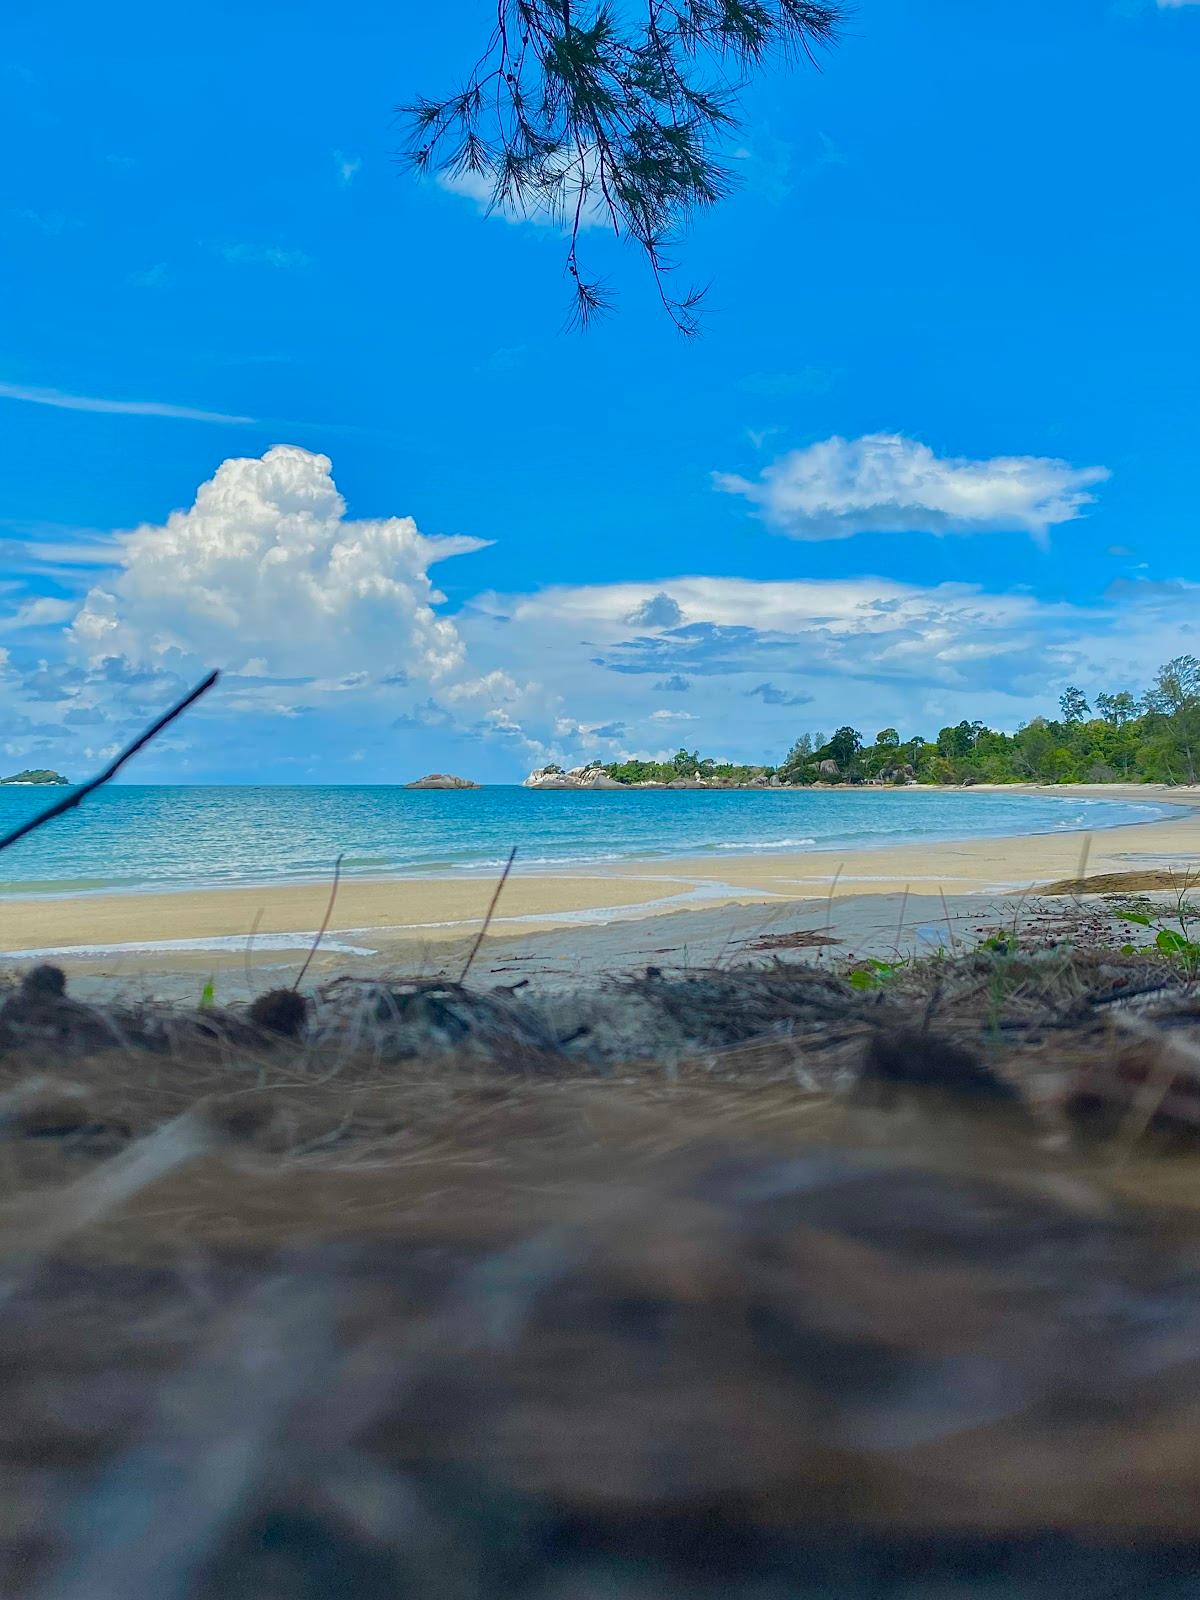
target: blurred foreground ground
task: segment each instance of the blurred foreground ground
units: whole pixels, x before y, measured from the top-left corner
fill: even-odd
[[[4,1594],[72,1600],[434,1596],[478,1600],[789,1600],[793,1597],[1193,1596],[1200,1571],[1200,1004],[1186,959],[1047,936],[895,966],[656,969],[571,989],[488,975],[479,984],[346,978],[325,983],[304,1010],[280,1000],[257,1011],[86,1003],[43,970],[9,991],[0,1014],[0,1581]]]

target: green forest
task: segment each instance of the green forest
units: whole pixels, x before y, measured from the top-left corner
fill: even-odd
[[[604,768],[617,781],[630,784],[698,778],[734,784],[773,781],[795,786],[817,783],[952,784],[1023,782],[1059,783],[1148,782],[1194,784],[1200,773],[1200,659],[1185,654],[1161,666],[1151,686],[1138,696],[1127,690],[1097,693],[1092,703],[1078,687],[1068,686],[1060,697],[1058,718],[1036,716],[1010,734],[990,729],[981,721],[964,721],[942,728],[932,740],[885,727],[870,742],[852,726],[841,726],[831,735],[803,733],[779,765],[750,766],[719,763],[682,749],[668,762],[628,760]]]

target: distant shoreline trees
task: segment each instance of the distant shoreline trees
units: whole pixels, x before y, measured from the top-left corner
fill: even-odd
[[[682,749],[668,762],[632,760],[609,764],[604,770],[617,781],[630,784],[700,778],[736,784],[768,781],[803,786],[819,783],[870,784],[1074,783],[1147,782],[1194,784],[1200,780],[1200,659],[1184,654],[1161,666],[1151,686],[1139,698],[1126,690],[1096,694],[1094,708],[1079,687],[1067,686],[1059,701],[1059,718],[1035,717],[1010,734],[992,730],[980,720],[943,727],[932,741],[918,735],[903,739],[894,727],[883,728],[869,745],[857,729],[842,725],[827,739],[821,734],[801,734],[779,766],[718,763]]]

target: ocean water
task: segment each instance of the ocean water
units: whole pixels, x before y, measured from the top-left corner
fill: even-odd
[[[923,790],[603,791],[537,791],[501,786],[459,792],[417,791],[385,786],[211,787],[113,785],[0,855],[0,894],[86,892],[292,881],[327,877],[340,853],[345,875],[495,873],[515,844],[523,870],[590,866],[637,858],[752,851],[807,852],[1038,832],[1082,831],[1156,819],[1168,809],[1153,802]],[[0,788],[0,833],[44,807],[56,792],[47,788]]]

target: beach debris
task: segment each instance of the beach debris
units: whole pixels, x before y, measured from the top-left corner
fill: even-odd
[[[62,998],[66,991],[66,977],[61,967],[45,962],[30,969],[21,980],[21,990],[27,996],[41,996],[49,998]]]
[[[338,980],[322,988],[313,1026],[318,1038],[332,1039],[358,1036],[363,1048],[383,1059],[396,1060],[432,1056],[461,1055],[488,1061],[503,1069],[538,1070],[563,1065],[560,1043],[535,1006],[503,991],[486,993],[447,979],[388,984],[374,981]]]
[[[641,976],[579,989],[533,996],[526,1002],[573,1059],[610,1064],[623,1060],[656,1060],[675,1064],[685,1057],[728,1050],[761,1039],[787,1040],[811,1028],[815,1039],[832,1021],[843,1019],[859,1008],[843,979],[812,968],[780,967],[768,969],[706,970],[683,974],[649,966]]]
[[[844,941],[824,931],[808,929],[783,933],[763,935],[744,942],[742,946],[743,950],[770,952],[793,949],[830,947],[840,945]]]
[[[308,1018],[309,1002],[305,996],[290,988],[277,988],[259,995],[249,1007],[249,1019],[254,1026],[285,1038],[296,1038],[302,1031]]]
[[[0,1005],[0,1049],[37,1042],[73,1050],[95,1050],[109,1044],[125,1042],[112,1008],[96,1007],[75,1001],[66,993],[66,977],[58,966],[44,964],[33,967]]]
[[[903,1090],[933,1090],[953,1097],[983,1103],[992,1108],[1000,1104],[1013,1105],[1021,1099],[1016,1089],[975,1051],[929,1032],[909,1028],[900,1030],[882,1029],[872,1032],[864,1048],[860,1082],[892,1096]]]

